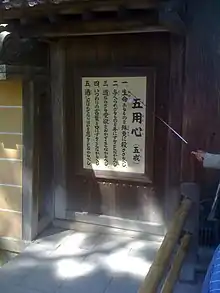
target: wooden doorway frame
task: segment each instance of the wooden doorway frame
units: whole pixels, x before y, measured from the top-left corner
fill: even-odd
[[[38,80],[42,80],[48,79],[46,70],[41,68],[32,67],[24,69],[23,78],[23,146],[24,144],[23,153],[23,181],[22,185],[23,189],[23,221],[22,225],[23,231],[22,239],[28,242],[33,240],[53,219],[53,205],[51,208],[51,212],[39,219],[39,204],[38,206],[39,191],[38,187],[40,182],[39,174],[39,153],[37,145],[37,133],[39,110],[39,100],[36,94]]]

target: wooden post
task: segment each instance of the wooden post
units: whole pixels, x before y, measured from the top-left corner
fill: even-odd
[[[178,240],[180,236],[184,223],[189,212],[192,204],[192,200],[185,198],[182,202],[179,208],[176,212],[170,228],[167,233],[162,244],[150,269],[138,293],[155,293],[160,283],[166,269],[169,263],[171,255]]]
[[[185,45],[184,38],[180,36],[174,35],[170,35],[170,52],[171,56],[170,67],[170,83],[169,106],[168,123],[173,126],[178,133],[182,134],[182,121],[183,99],[184,94],[183,85],[184,60],[185,54]],[[167,136],[167,151],[166,182],[165,205],[165,221],[168,226],[172,220],[176,210],[180,204],[181,198],[180,188],[181,158],[181,154],[182,144],[181,140],[176,137],[170,130]]]
[[[36,160],[35,135],[36,133],[35,128],[36,104],[36,100],[34,96],[34,83],[30,76],[29,71],[25,75],[25,79],[23,85],[23,146],[24,144],[23,153],[23,161],[22,196],[22,236],[23,241],[32,241],[37,234],[38,218],[38,206],[37,197],[34,191],[35,178],[36,174],[36,168],[37,164]]]
[[[54,192],[55,218],[62,219],[66,219],[66,150],[65,146],[66,141],[65,128],[65,98],[64,94],[65,88],[65,49],[62,42],[57,42],[51,46],[51,87],[53,118],[53,144],[54,166]]]

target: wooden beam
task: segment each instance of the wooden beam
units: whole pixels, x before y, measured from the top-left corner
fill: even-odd
[[[82,16],[82,20],[85,21],[91,21],[94,17],[93,12],[88,10],[87,10],[83,12]]]
[[[28,71],[31,76],[36,75],[41,76],[45,76],[49,73],[48,72],[45,68],[39,67],[30,68],[30,67],[7,65],[4,64],[0,65],[0,73],[6,74],[5,75],[7,80],[8,79],[12,78],[14,79],[24,75],[25,75]]]
[[[47,2],[44,4],[39,4],[33,7],[28,7],[28,6],[20,8],[13,8],[6,10],[1,5],[0,14],[0,21],[11,19],[19,19],[25,15],[27,15],[30,17],[37,17],[45,15],[45,16],[51,13],[60,14],[81,14],[85,11],[117,11],[119,7],[123,6],[128,9],[144,9],[159,8],[161,1],[159,0],[135,0],[137,1],[129,0],[108,0],[104,1],[100,0],[88,1],[83,1],[77,0],[79,1],[64,1],[58,4],[55,4]]]
[[[69,36],[90,35],[113,34],[127,33],[156,32],[165,32],[169,31],[165,28],[156,24],[153,19],[132,19],[120,20],[117,18],[109,20],[89,21],[68,21],[51,25],[43,25],[39,23],[39,25],[31,26],[25,26],[17,28],[19,33],[22,37],[65,37]]]
[[[17,33],[5,31],[1,31],[0,34],[0,59],[1,63],[13,65],[28,65],[47,66],[48,56],[47,44],[39,42],[37,40],[33,40],[26,38],[21,39]]]
[[[124,19],[129,18],[130,14],[130,10],[128,9],[125,8],[127,7],[121,6],[120,8],[119,6],[118,13],[117,11],[119,19]]]

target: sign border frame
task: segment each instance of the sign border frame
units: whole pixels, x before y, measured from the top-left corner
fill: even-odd
[[[75,174],[79,176],[84,176],[88,177],[92,176],[98,179],[114,180],[135,181],[152,184],[154,175],[154,143],[155,121],[155,88],[156,72],[155,68],[145,67],[125,67],[121,68],[110,68],[89,69],[85,68],[74,73],[74,96],[77,101],[81,102],[77,105],[75,100],[74,115],[74,137],[82,137],[76,143],[76,148],[74,148],[75,154],[74,166]],[[83,166],[83,136],[82,101],[82,78],[89,77],[98,77],[102,78],[107,77],[140,77],[147,77],[146,100],[147,105],[146,109],[145,151],[145,170],[144,174],[136,173],[123,172],[100,170],[85,169]]]

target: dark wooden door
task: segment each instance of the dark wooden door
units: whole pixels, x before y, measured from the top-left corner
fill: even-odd
[[[142,71],[145,76],[152,70],[155,74],[155,85],[151,84],[149,95],[155,95],[155,110],[158,115],[166,120],[167,118],[169,82],[169,35],[164,33],[138,34],[79,37],[66,41],[66,88],[65,92],[66,114],[67,173],[68,194],[67,199],[67,217],[90,222],[98,222],[105,225],[118,226],[117,221],[131,223],[135,221],[153,224],[158,227],[163,225],[163,197],[165,180],[166,160],[167,129],[158,121],[154,118],[147,122],[148,133],[152,133],[147,139],[147,146],[148,168],[144,177],[128,178],[105,176],[98,176],[93,172],[82,172],[83,159],[82,154],[83,143],[82,122],[82,98],[80,93],[82,72],[97,72],[112,71],[112,77],[118,72],[132,72],[132,70]]]

